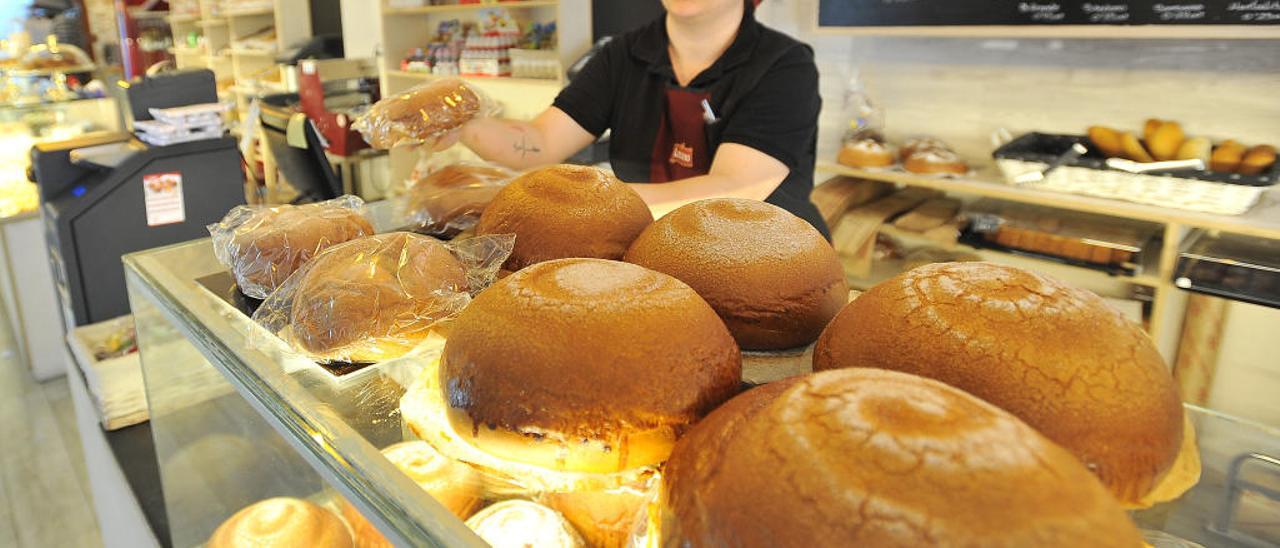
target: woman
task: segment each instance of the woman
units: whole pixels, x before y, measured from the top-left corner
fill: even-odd
[[[737,197],[765,200],[804,218],[827,236],[827,228],[810,200],[818,116],[821,106],[816,68],[810,47],[760,24],[754,19],[754,4],[748,0],[663,0],[666,15],[607,44],[557,97],[552,106],[530,122],[478,118],[462,128],[459,140],[485,159],[518,169],[561,162],[611,129],[610,160],[615,173],[661,213],[692,201],[715,197]]]

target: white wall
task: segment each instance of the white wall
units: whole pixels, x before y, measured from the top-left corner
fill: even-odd
[[[812,32],[815,0],[766,0],[757,11],[759,20],[815,46],[825,110],[820,120],[819,160],[834,159],[847,120],[841,113],[843,91],[851,70],[858,69],[874,100],[886,110],[886,130],[892,140],[923,133],[942,137],[971,161],[987,161],[993,148],[988,137],[1001,126],[1014,133],[1029,130],[1081,133],[1089,125],[1102,124],[1139,131],[1146,117],[1178,119],[1189,133],[1280,145],[1280,45],[1277,41],[927,38],[819,35]],[[1280,310],[1235,303],[1230,309],[1210,406],[1256,420],[1280,426],[1280,345]]]

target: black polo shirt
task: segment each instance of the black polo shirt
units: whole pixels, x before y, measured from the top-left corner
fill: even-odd
[[[760,24],[748,7],[733,43],[715,63],[694,78],[684,90],[707,94],[716,119],[705,127],[706,148],[713,156],[720,143],[736,143],[756,149],[780,161],[790,169],[788,176],[766,200],[805,219],[829,237],[827,227],[809,198],[812,191],[818,117],[821,107],[817,71],[811,47]],[[649,182],[656,138],[665,121],[668,90],[679,87],[671,67],[664,16],[644,27],[614,39],[594,56],[553,103],[596,137],[611,129],[610,156],[614,172],[626,182]]]

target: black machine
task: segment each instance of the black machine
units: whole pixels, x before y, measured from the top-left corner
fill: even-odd
[[[219,221],[229,209],[244,202],[244,172],[236,141],[229,137],[157,147],[142,144],[125,132],[36,145],[32,150],[32,171],[39,188],[47,239],[65,324],[68,328],[103,321],[129,312],[121,257],[128,253],[208,236],[205,225]],[[129,104],[136,120],[150,119],[149,107],[163,108],[217,101],[212,72],[206,70],[157,76],[129,87]]]

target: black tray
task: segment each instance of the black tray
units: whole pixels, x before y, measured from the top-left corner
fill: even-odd
[[[1092,143],[1087,136],[1054,134],[1033,132],[1025,134],[1002,146],[993,153],[993,158],[1045,163],[1052,163],[1077,143],[1085,145],[1089,152],[1078,158],[1063,165],[1093,169],[1113,171],[1105,165],[1106,158]],[[1169,171],[1152,171],[1144,174],[1156,176],[1168,176],[1177,178],[1256,187],[1270,186],[1280,181],[1280,162],[1276,162],[1268,171],[1252,176],[1238,174],[1213,172],[1208,170],[1196,171],[1185,170]]]
[[[196,279],[196,282],[230,305],[236,310],[248,318],[252,318],[254,313],[262,303],[262,301],[248,296],[241,292],[230,272],[220,272]],[[375,364],[363,362],[334,362],[326,363],[316,362],[323,369],[338,378],[361,370]]]
[[[1280,241],[1225,234],[1218,237],[1213,237],[1202,231],[1195,234],[1180,254],[1174,277],[1175,285],[1183,289],[1229,299],[1280,309]]]

